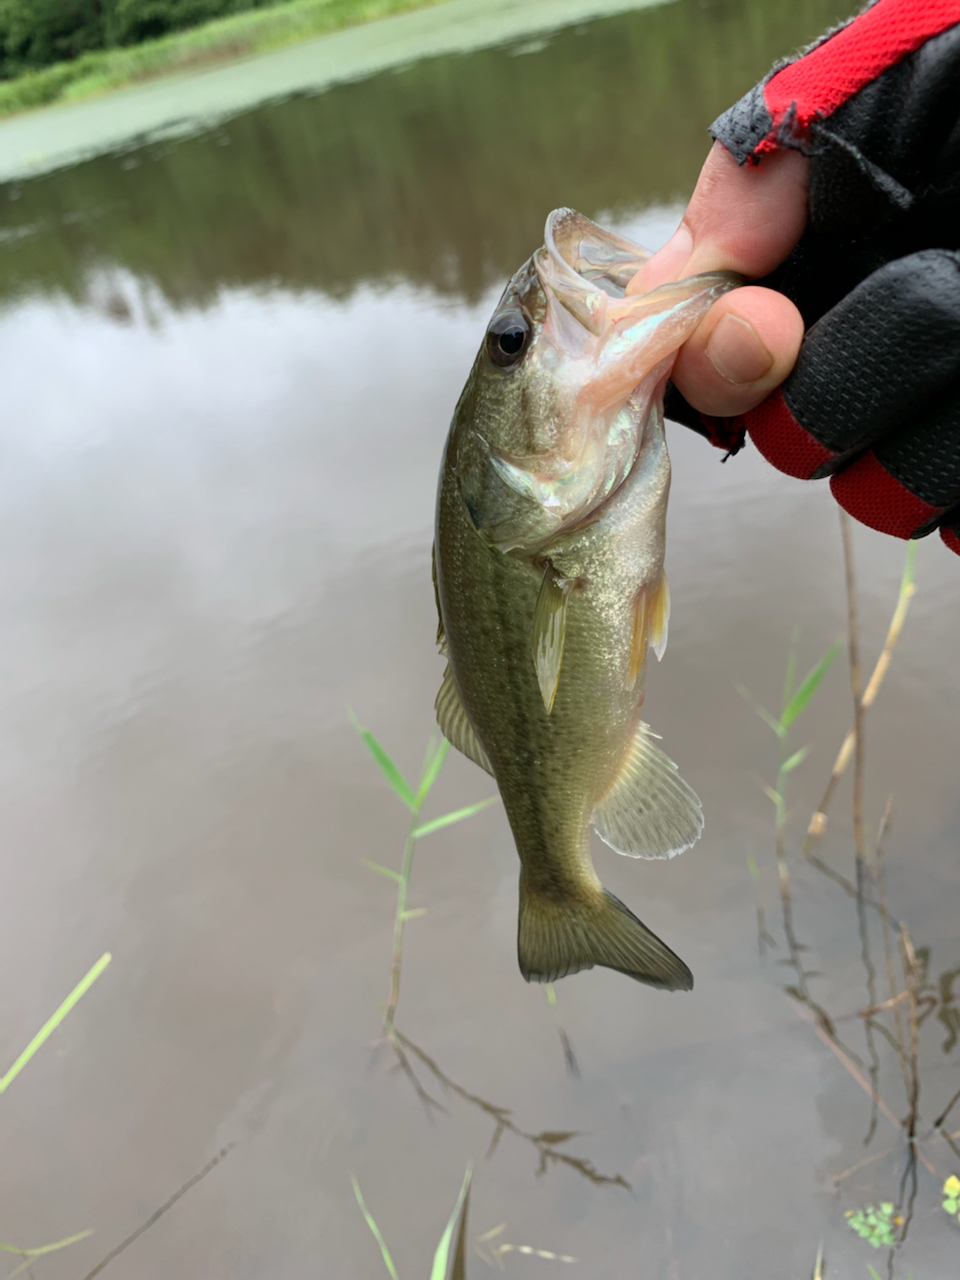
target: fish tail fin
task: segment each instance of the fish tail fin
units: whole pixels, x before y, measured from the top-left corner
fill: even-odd
[[[533,890],[521,873],[518,942],[518,957],[521,973],[527,981],[550,982],[596,965],[614,969],[643,983],[668,990],[691,990],[694,977],[685,963],[613,895],[601,888],[592,901],[570,896],[559,900]]]

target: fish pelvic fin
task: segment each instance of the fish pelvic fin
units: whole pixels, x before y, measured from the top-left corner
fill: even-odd
[[[488,756],[474,729],[458,692],[449,663],[445,669],[442,683],[435,704],[438,725],[445,738],[459,751],[492,775],[493,769]]]
[[[557,900],[533,890],[521,872],[518,942],[518,957],[521,973],[527,981],[549,982],[597,965],[618,971],[642,983],[667,990],[691,990],[693,985],[693,976],[686,964],[613,895],[601,888],[593,900],[570,897]]]
[[[653,741],[655,736],[646,724],[641,723],[613,786],[594,811],[593,824],[601,838],[619,853],[632,857],[655,858],[672,857],[690,847],[701,835],[704,823],[701,805],[697,795],[678,773],[677,767]]]

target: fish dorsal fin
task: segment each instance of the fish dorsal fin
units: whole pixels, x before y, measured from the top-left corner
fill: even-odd
[[[618,852],[627,856],[649,858],[669,858],[690,847],[699,837],[703,828],[703,817],[699,798],[677,772],[677,767],[653,741],[655,736],[646,724],[642,723],[628,752],[615,785],[594,811],[593,824],[601,838]]]
[[[648,641],[652,647],[658,659],[661,660],[666,649],[670,611],[670,595],[665,571],[654,587],[644,587],[638,595],[635,611],[628,676],[628,687],[633,689],[642,666]]]
[[[488,757],[473,728],[455,684],[449,663],[445,669],[443,680],[435,704],[438,724],[444,736],[454,747],[492,775],[493,770]]]
[[[534,611],[532,635],[532,653],[543,704],[548,715],[552,710],[559,681],[565,640],[567,604],[572,584],[555,573],[552,566],[547,564]]]

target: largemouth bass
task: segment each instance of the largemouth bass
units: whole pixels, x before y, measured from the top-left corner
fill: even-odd
[[[625,287],[648,255],[643,249],[564,208],[547,219],[544,244],[513,277],[501,298],[455,411],[441,467],[434,556],[440,647],[449,660],[437,702],[438,723],[451,743],[495,777],[521,858],[518,963],[526,980],[549,981],[600,964],[662,989],[691,989],[693,978],[685,963],[599,883],[589,852],[590,826],[619,853],[642,858],[671,857],[693,844],[704,825],[699,801],[641,720],[648,650],[663,656],[670,600],[663,564],[670,465],[663,431],[662,394],[677,350],[718,296],[739,282],[729,272],[698,276],[637,296],[625,296]]]

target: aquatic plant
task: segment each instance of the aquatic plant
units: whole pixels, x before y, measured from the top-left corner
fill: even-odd
[[[420,822],[421,809],[438,777],[450,745],[438,732],[430,739],[416,790],[412,788],[386,750],[369,730],[350,712],[354,725],[391,788],[411,814],[399,872],[370,860],[364,863],[370,869],[394,881],[398,885],[394,927],[393,964],[389,996],[384,1017],[384,1024],[388,1037],[392,1036],[400,989],[404,928],[407,921],[426,913],[426,908],[406,909],[415,848],[418,840],[432,833],[470,817],[495,803],[499,797],[493,796],[427,821]]]
[[[851,1229],[874,1248],[890,1246],[896,1243],[895,1227],[903,1221],[895,1212],[895,1208],[892,1202],[883,1202],[878,1206],[869,1205],[857,1211],[849,1210],[846,1214]]]
[[[0,115],[30,109],[60,100],[74,100],[166,74],[180,73],[221,61],[257,54],[306,38],[433,3],[439,0],[286,0],[285,4],[275,0],[267,5],[231,13],[182,30],[158,27],[142,43],[112,42],[123,47],[100,47],[104,41],[88,30],[86,42],[75,45],[76,57],[50,46],[51,55],[67,60],[52,61],[45,54],[34,60],[3,60],[3,48],[11,43],[5,38],[3,5],[0,1],[0,71],[14,78],[0,78]],[[23,12],[30,13],[34,5],[23,3]]]
[[[0,1093],[4,1092],[72,1009],[100,976],[112,959],[111,953],[105,953],[87,973],[51,1016],[0,1080]]]
[[[895,1199],[847,1211],[850,1228],[875,1248],[896,1248],[907,1237],[918,1192],[917,1164],[936,1174],[936,1167],[925,1144],[940,1139],[959,1157],[960,1151],[944,1123],[960,1097],[959,1089],[930,1127],[921,1125],[919,1045],[921,1025],[934,1014],[948,1032],[942,1051],[950,1052],[957,1041],[954,1031],[958,1024],[953,991],[956,969],[946,970],[935,984],[929,977],[930,949],[915,946],[906,923],[895,918],[887,908],[883,849],[892,820],[892,796],[888,800],[875,838],[869,839],[864,821],[864,722],[890,666],[915,590],[916,543],[909,544],[896,605],[879,658],[865,684],[862,678],[855,564],[849,516],[840,514],[847,596],[849,677],[853,706],[853,726],[843,741],[821,799],[810,820],[801,851],[806,862],[855,900],[868,1006],[858,1011],[866,1035],[867,1062],[839,1038],[836,1019],[811,995],[810,982],[819,975],[804,954],[808,949],[797,936],[786,844],[786,780],[806,754],[787,747],[787,730],[812,699],[837,651],[835,644],[794,691],[796,638],[791,646],[780,713],[776,718],[747,690],[740,690],[779,739],[777,783],[764,789],[776,808],[775,838],[783,927],[789,948],[787,963],[796,973],[796,982],[784,989],[812,1019],[817,1035],[871,1101],[866,1145],[872,1140],[880,1115],[906,1139],[908,1158]],[[853,763],[854,876],[850,876],[814,852],[827,827],[827,811],[845,771]],[[907,1107],[905,1116],[898,1116],[880,1093],[881,1038],[893,1048],[903,1076]],[[889,991],[887,999],[877,992],[880,974],[871,957],[871,919],[878,917],[882,936],[883,960]],[[863,1167],[898,1151],[896,1146],[859,1160],[834,1178],[835,1186]],[[960,1219],[960,1178],[944,1188],[944,1206]],[[761,954],[775,941],[767,932],[758,894],[757,923]],[[748,863],[756,891],[760,871],[751,857]],[[822,1254],[813,1275],[822,1273]]]
[[[944,1182],[942,1191],[943,1195],[942,1209],[960,1222],[960,1179],[955,1175],[951,1175]]]
[[[0,1080],[0,1095],[9,1087],[41,1047],[100,976],[112,959],[111,954],[107,951],[92,967],[62,1002],[24,1049]],[[0,1241],[0,1251],[21,1256],[21,1263],[6,1279],[11,1280],[30,1268],[35,1260],[42,1256],[61,1250],[90,1236],[93,1229],[87,1229],[63,1239],[42,1246],[22,1247]]]
[[[471,1169],[468,1165],[458,1197],[435,1252],[428,1280],[465,1280],[466,1227],[468,1211]],[[351,1181],[356,1199],[364,1218],[380,1249],[384,1264],[392,1280],[399,1280],[396,1268],[384,1238],[375,1220],[366,1205],[357,1179],[351,1175]]]

